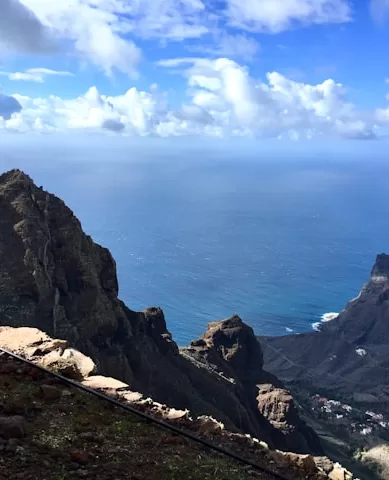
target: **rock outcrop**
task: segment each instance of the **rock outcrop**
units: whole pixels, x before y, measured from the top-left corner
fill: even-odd
[[[183,351],[197,362],[211,369],[218,375],[230,381],[242,402],[246,405],[246,410],[251,413],[250,423],[258,425],[257,431],[269,429],[269,425],[273,431],[272,436],[280,448],[303,452],[312,451],[318,453],[322,450],[315,433],[300,419],[295,401],[292,396],[275,376],[263,370],[263,353],[251,327],[243,323],[239,316],[235,315],[224,321],[210,323],[206,332],[199,340],[192,341],[191,346]]]
[[[372,270],[370,279],[363,287],[358,297],[350,301],[336,319],[321,325],[321,331],[275,338],[269,337],[260,339],[264,354],[266,367],[284,381],[304,387],[311,391],[326,391],[335,398],[341,394],[349,398],[353,403],[370,404],[376,403],[381,412],[389,412],[388,370],[389,366],[389,255],[379,254]]]
[[[320,445],[316,436],[299,418],[292,398],[275,377],[265,373],[262,368],[262,351],[251,329],[237,317],[212,324],[203,338],[186,350],[180,352],[167,329],[163,312],[158,308],[151,308],[141,312],[133,312],[119,300],[115,262],[108,250],[96,244],[83,231],[80,223],[63,201],[37,187],[27,175],[17,169],[0,175],[0,325],[15,327],[35,327],[53,337],[59,337],[94,360],[99,374],[119,379],[129,385],[132,392],[140,392],[145,397],[179,410],[189,409],[194,416],[209,415],[221,422],[232,432],[245,432],[266,441],[270,446],[302,453],[312,452],[320,453]],[[71,348],[64,344],[43,356],[46,367],[62,368],[65,364],[75,379],[94,370],[94,365],[83,358]],[[45,339],[43,348],[51,349]]]

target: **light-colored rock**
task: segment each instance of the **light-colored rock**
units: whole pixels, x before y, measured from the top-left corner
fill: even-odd
[[[382,480],[389,480],[389,444],[380,444],[382,445],[377,445],[371,448],[362,454],[362,460],[368,464],[372,464],[379,469]]]
[[[95,373],[97,368],[96,365],[91,358],[72,348],[68,348],[62,353],[62,358],[69,361],[75,362],[77,365],[84,378],[88,377]]]
[[[63,359],[59,354],[57,357],[52,356],[51,358],[47,358],[48,356],[43,357],[41,361],[36,362],[45,368],[61,375],[67,378],[77,381],[82,381],[84,377],[83,376],[76,362],[72,362],[71,360],[67,360]],[[55,351],[51,353],[56,353]]]
[[[51,339],[46,333],[34,328],[22,327],[18,328],[6,327],[0,327],[0,347],[22,356],[29,360],[39,357],[38,363],[45,367],[64,375],[77,380],[90,376],[96,371],[96,365],[91,358],[72,348],[67,348],[68,342],[61,339]]]
[[[338,463],[335,463],[334,466],[333,470],[329,473],[328,478],[331,480],[351,480],[353,479],[353,475],[345,469]]]
[[[163,417],[167,420],[172,420],[170,421],[179,420],[184,418],[188,419],[189,417],[189,411],[187,410],[177,410],[173,408],[172,408],[163,413]]]
[[[88,376],[96,370],[96,366],[92,359],[73,349],[66,349],[63,351],[59,349],[50,351],[49,353],[37,359],[37,362],[44,367],[70,378],[77,380],[81,380]]]
[[[136,403],[142,400],[143,399],[143,395],[142,394],[138,392],[127,391],[125,392],[120,394],[120,398],[129,403]]]
[[[117,389],[126,388],[130,389],[129,385],[121,381],[111,377],[99,376],[91,376],[82,381],[82,384],[89,388],[96,389],[103,389],[101,390],[110,389]]]
[[[46,354],[54,350],[64,350],[68,347],[69,343],[65,340],[59,339],[55,339],[45,342],[37,348],[44,354]]]
[[[45,341],[51,341],[51,338],[45,333],[35,328],[25,327],[16,328],[10,327],[0,327],[0,348],[2,348],[18,354],[23,354],[27,348],[41,344]]]
[[[334,466],[334,462],[327,457],[326,457],[320,456],[322,457],[316,457],[314,458],[315,462],[316,465],[327,474],[331,472],[333,470]]]

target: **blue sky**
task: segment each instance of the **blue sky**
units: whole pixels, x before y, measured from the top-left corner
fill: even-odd
[[[0,130],[12,132],[33,132],[88,131],[127,136],[162,136],[203,135],[211,137],[242,137],[290,139],[379,139],[386,136],[389,121],[387,44],[389,40],[389,0],[57,0],[1,0],[0,9]]]

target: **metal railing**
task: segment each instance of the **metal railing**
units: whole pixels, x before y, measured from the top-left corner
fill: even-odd
[[[80,383],[49,370],[10,351],[0,348],[0,355],[4,354],[35,368],[59,380],[64,384],[70,386],[99,398],[116,406],[149,422],[182,437],[197,443],[203,446],[238,462],[241,464],[268,475],[277,480],[292,480],[292,479],[271,470],[232,452],[184,430],[182,430],[169,423],[138,410],[127,403],[124,403],[114,398],[110,397],[99,391],[90,388]]]

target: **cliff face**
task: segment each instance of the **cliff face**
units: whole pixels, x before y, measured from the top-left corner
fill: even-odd
[[[251,329],[236,317],[224,322],[212,324],[203,339],[181,353],[167,330],[163,312],[156,307],[138,313],[128,309],[118,298],[118,286],[115,263],[109,251],[96,244],[83,232],[79,221],[60,199],[35,186],[32,180],[21,171],[14,170],[0,176],[0,325],[36,327],[55,337],[63,338],[94,359],[100,372],[124,380],[133,390],[176,408],[188,408],[196,415],[208,414],[223,422],[233,431],[239,430],[252,434],[278,448],[301,452],[320,452],[320,446],[316,436],[299,418],[292,398],[275,377],[265,373],[262,368],[262,351]]]
[[[380,404],[381,410],[389,413],[388,369],[389,362],[389,254],[378,255],[369,280],[363,287],[358,297],[350,301],[336,319],[322,325],[321,331],[304,334],[273,338],[260,338],[264,352],[265,366],[285,381],[307,386],[312,385],[316,391],[320,389],[349,395],[351,400],[355,402]]]

